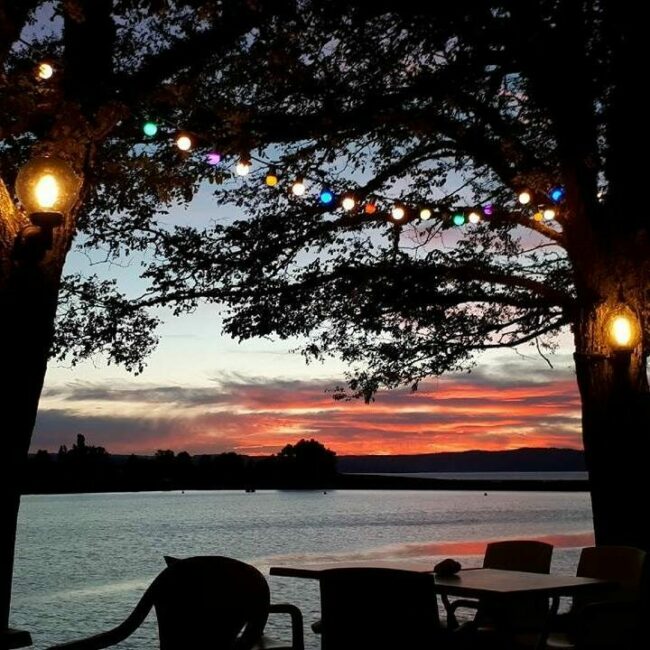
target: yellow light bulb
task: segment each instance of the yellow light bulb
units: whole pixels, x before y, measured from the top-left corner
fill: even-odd
[[[355,200],[351,197],[345,197],[342,202],[342,206],[344,210],[348,211],[352,210],[355,206]]]
[[[43,209],[52,208],[56,203],[59,197],[59,185],[53,174],[44,174],[38,181],[34,189],[35,196],[38,206]]]
[[[431,210],[430,210],[426,208],[421,210],[419,215],[421,220],[426,220],[430,219],[432,215]]]
[[[273,173],[268,173],[265,179],[265,182],[267,186],[272,187],[276,186],[278,183],[278,179],[277,175]]]
[[[632,341],[634,333],[631,321],[627,316],[620,315],[613,318],[610,325],[610,334],[615,345],[624,348],[629,346]]]
[[[541,222],[543,219],[544,218],[542,213],[541,212],[537,212],[533,215],[533,219],[538,222]]]
[[[532,199],[531,195],[528,191],[524,191],[519,194],[518,198],[519,202],[523,205],[527,205],[531,200]]]
[[[38,64],[36,72],[37,77],[42,80],[47,80],[51,78],[54,73],[54,69],[51,64],[46,62],[41,62],[43,63]]]

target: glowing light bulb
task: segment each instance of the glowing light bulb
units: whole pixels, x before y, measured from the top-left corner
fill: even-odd
[[[185,152],[190,150],[192,148],[193,144],[191,137],[186,134],[182,134],[177,137],[176,141],[176,145],[178,149]]]
[[[494,206],[491,204],[487,204],[483,206],[483,213],[487,216],[492,216],[494,212]]]
[[[470,223],[475,224],[479,223],[481,220],[481,216],[478,212],[474,211],[473,211],[468,215],[468,219]]]
[[[610,335],[614,344],[618,347],[625,348],[629,346],[632,342],[634,334],[634,331],[631,320],[627,317],[623,315],[618,315],[612,319],[610,326]]]
[[[428,220],[431,218],[432,214],[431,210],[427,208],[425,208],[420,211],[419,215],[421,220]]]
[[[54,67],[50,63],[46,62],[42,62],[38,64],[36,71],[36,75],[39,79],[44,80],[48,80],[53,76],[54,72]]]
[[[391,211],[391,215],[394,220],[399,221],[403,220],[406,214],[404,208],[400,206],[394,206]]]
[[[292,186],[292,193],[296,196],[303,196],[306,191],[306,187],[304,181],[300,179],[295,182]]]
[[[156,135],[158,131],[158,127],[156,123],[151,121],[146,121],[143,125],[142,129],[144,134],[149,137],[152,137]]]
[[[543,219],[544,218],[542,212],[537,212],[533,215],[533,219],[538,222],[541,222]]]
[[[319,197],[321,204],[328,205],[332,203],[334,199],[334,195],[332,191],[327,189],[323,189],[320,193]]]
[[[36,201],[40,208],[46,209],[54,206],[59,197],[59,185],[53,174],[44,174],[37,183],[34,190]]]
[[[548,221],[552,220],[555,218],[556,214],[555,210],[550,208],[548,208],[543,211],[543,218]]]
[[[453,215],[452,220],[454,224],[454,225],[459,226],[463,225],[465,222],[465,216],[461,213],[457,213]]]
[[[523,204],[521,205],[526,205],[530,203],[532,199],[530,192],[526,191],[524,191],[519,194],[518,199],[519,203]]]
[[[277,175],[273,172],[269,172],[266,176],[265,178],[265,182],[267,186],[271,187],[275,187],[278,183],[278,179]]]
[[[352,210],[355,206],[356,202],[354,198],[348,196],[344,198],[341,204],[344,210],[348,211]]]
[[[364,207],[364,212],[369,215],[375,214],[377,210],[377,207],[375,203],[369,202]]]
[[[209,152],[206,156],[206,162],[210,165],[218,165],[221,161],[221,155],[219,152],[213,151],[214,152]]]
[[[237,163],[235,170],[237,175],[241,176],[245,176],[249,174],[251,166],[249,162],[241,160]]]
[[[554,203],[559,203],[564,199],[565,195],[565,191],[564,187],[558,186],[551,189],[549,196]]]

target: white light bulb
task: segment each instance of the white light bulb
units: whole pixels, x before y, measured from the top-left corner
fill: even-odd
[[[55,205],[59,196],[59,186],[55,177],[51,174],[44,174],[37,183],[34,190],[36,199],[39,206],[44,209],[51,208]]]
[[[245,176],[249,174],[251,165],[247,162],[241,161],[237,163],[236,167],[236,171],[237,175],[241,176]]]

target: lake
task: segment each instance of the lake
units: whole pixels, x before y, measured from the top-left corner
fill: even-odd
[[[205,554],[226,555],[253,563],[268,576],[268,566],[314,560],[397,558],[428,558],[432,564],[445,557],[455,557],[465,566],[479,566],[486,541],[511,538],[539,538],[556,544],[552,570],[573,575],[580,548],[594,542],[588,493],[432,491],[339,491],[260,491],[253,493],[234,491],[139,493],[25,496],[22,502],[18,533],[11,626],[31,630],[36,649],[106,630],[124,619],[153,578],[164,568],[163,555],[184,556]],[[309,623],[318,617],[319,603],[317,582],[275,577],[269,579],[274,602],[295,602],[304,612],[307,649],[316,650],[320,645],[309,629]],[[155,622],[151,616],[144,626],[118,648],[144,650],[156,647]],[[279,638],[287,637],[287,627],[271,625]],[[284,623],[282,615],[271,617]]]

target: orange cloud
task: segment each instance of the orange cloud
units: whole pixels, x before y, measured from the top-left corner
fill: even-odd
[[[114,453],[150,453],[159,448],[184,449],[194,453],[215,453],[231,450],[249,454],[275,453],[286,444],[305,437],[317,439],[340,454],[399,454],[473,450],[499,450],[523,447],[581,447],[579,398],[574,379],[562,373],[545,375],[536,381],[475,373],[422,382],[419,391],[397,390],[380,393],[374,403],[335,401],[324,391],[340,381],[267,381],[252,379],[223,380],[218,384],[196,388],[173,386],[74,384],[45,391],[32,448],[56,448],[71,441],[78,432],[85,433],[93,444],[101,444]]]

